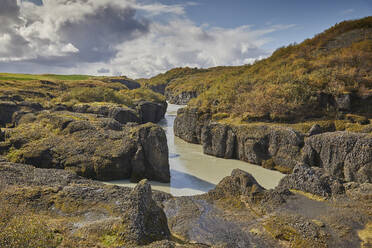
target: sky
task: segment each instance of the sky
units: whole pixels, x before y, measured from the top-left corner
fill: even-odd
[[[248,64],[268,56],[277,48],[312,37],[335,24],[344,20],[356,19],[372,15],[372,0],[204,0],[37,0],[0,0],[0,72],[47,74],[48,73],[65,74],[82,74],[112,76],[125,75],[132,78],[150,77],[176,67],[194,67],[205,68],[223,65],[237,65]]]

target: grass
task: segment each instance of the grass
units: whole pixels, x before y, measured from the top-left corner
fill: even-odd
[[[20,80],[20,81],[41,80],[53,80],[51,81],[58,80],[87,80],[95,77],[87,75],[65,75],[45,74],[41,75],[31,74],[22,74],[4,73],[0,73],[0,80],[12,80],[16,81]]]
[[[21,74],[0,73],[0,90],[3,96],[17,96],[27,101],[37,102],[48,108],[52,107],[57,104],[63,104],[70,106],[81,103],[95,103],[108,104],[113,103],[125,106],[134,106],[136,101],[145,100],[159,102],[165,102],[165,97],[146,88],[141,88],[130,90],[123,84],[117,81],[118,79],[131,80],[125,77],[97,77],[81,75],[55,75],[47,74],[43,75]]]
[[[370,70],[372,66],[372,31],[372,16],[357,20],[353,20],[340,23],[318,35],[299,44],[293,44],[278,49],[269,58],[258,61],[251,65],[218,67],[206,69],[184,68],[177,68],[147,80],[142,80],[145,85],[167,85],[167,89],[175,94],[187,91],[195,91],[200,95],[188,104],[211,114],[227,113],[238,116],[243,116],[249,113],[259,116],[269,116],[272,121],[281,121],[288,122],[288,118],[303,122],[306,119],[314,115],[335,118],[335,109],[320,108],[318,96],[320,92],[336,96],[348,93],[364,96],[372,95],[372,74]],[[359,116],[372,116],[372,110],[360,107],[356,111]]]
[[[306,192],[298,190],[292,189],[289,190],[293,193],[302,195],[309,199],[321,202],[325,201],[326,199],[327,198],[316,195]]]

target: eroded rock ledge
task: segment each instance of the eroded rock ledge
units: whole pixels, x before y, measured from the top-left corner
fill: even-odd
[[[195,108],[185,108],[179,110],[174,125],[174,134],[188,142],[202,144],[204,153],[219,157],[237,159],[256,164],[272,169],[276,169],[285,173],[291,173],[294,167],[299,163],[323,168],[329,173],[343,180],[361,182],[372,182],[372,137],[368,134],[345,132],[327,132],[319,127],[315,126],[306,134],[297,131],[289,127],[259,123],[247,125],[238,125],[224,124],[211,121],[211,116],[207,113],[201,113]]]

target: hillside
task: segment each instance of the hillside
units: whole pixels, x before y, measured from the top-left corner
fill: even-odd
[[[332,103],[338,97],[349,95],[363,101],[372,95],[372,17],[367,17],[359,20],[345,21],[338,24],[318,35],[299,44],[294,44],[277,49],[269,58],[258,61],[251,65],[232,67],[219,67],[207,69],[201,69],[179,68],[157,76],[146,81],[146,84],[151,86],[165,84],[169,96],[176,96],[184,92],[194,92],[197,98],[192,100],[188,105],[197,107],[204,112],[219,113],[228,113],[229,117],[241,117],[246,116],[269,121],[299,121],[310,118],[328,117],[334,118],[338,115],[337,108],[332,108]],[[365,102],[355,101],[349,112],[354,112],[371,118],[372,110]],[[328,103],[326,98],[333,98]]]
[[[140,84],[126,77],[97,77],[85,75],[53,75],[49,74],[45,75],[19,74],[0,73],[0,91],[1,93],[0,100],[7,100],[22,99],[28,101],[38,102],[46,107],[50,107],[59,104],[64,104],[71,106],[80,103],[106,102],[124,105],[129,107],[133,107],[136,101],[143,100],[147,100],[157,102],[164,102],[164,97],[150,90],[144,88],[140,88]]]

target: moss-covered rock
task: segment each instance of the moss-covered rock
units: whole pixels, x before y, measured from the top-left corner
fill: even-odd
[[[1,152],[12,161],[27,163],[43,168],[58,168],[71,170],[82,176],[103,180],[108,180],[130,178],[135,181],[146,178],[165,182],[169,182],[168,148],[164,131],[159,127],[153,124],[126,126],[111,118],[101,118],[93,114],[83,114],[65,111],[53,112],[45,111],[35,115],[35,119],[22,119],[18,126],[6,130],[4,143],[9,147]],[[144,153],[140,157],[138,153]]]

